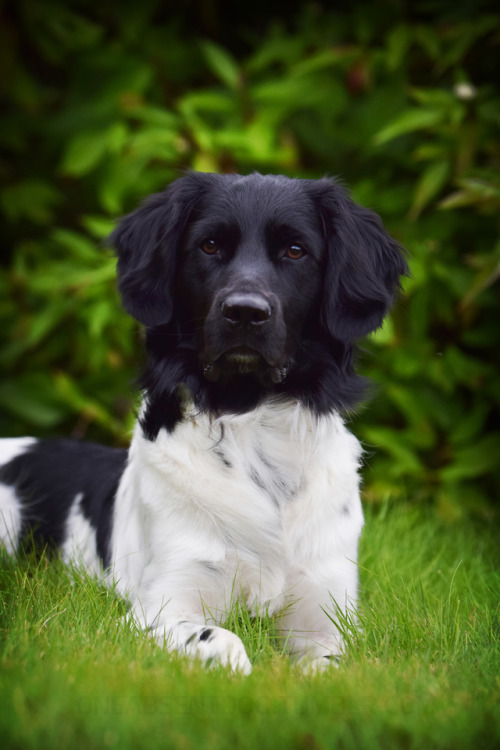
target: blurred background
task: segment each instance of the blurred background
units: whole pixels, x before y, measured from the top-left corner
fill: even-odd
[[[141,332],[120,308],[115,283],[115,262],[104,241],[118,216],[133,209],[145,195],[161,189],[185,170],[280,173],[302,177],[341,176],[356,200],[380,213],[390,232],[409,250],[412,276],[404,282],[405,293],[385,327],[364,342],[359,368],[375,382],[374,395],[348,419],[367,450],[364,489],[366,503],[405,502],[431,506],[445,519],[498,516],[500,479],[500,319],[498,278],[500,274],[500,16],[496,3],[437,0],[338,3],[295,1],[254,4],[211,0],[111,2],[80,0],[0,2],[0,85],[3,113],[0,125],[0,203],[2,246],[0,274],[0,434],[67,435],[119,445],[128,441],[138,400],[134,384],[141,358]]]

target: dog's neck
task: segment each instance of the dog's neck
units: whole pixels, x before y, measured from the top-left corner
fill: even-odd
[[[140,419],[144,435],[151,440],[155,440],[159,430],[164,428],[170,433],[185,417],[185,402],[192,402],[196,411],[215,419],[225,415],[250,413],[261,405],[279,400],[290,404],[298,403],[316,415],[347,411],[364,395],[365,381],[354,373],[352,364],[354,349],[339,342],[327,345],[317,341],[304,341],[296,360],[292,362],[283,382],[265,384],[251,374],[245,375],[238,374],[229,380],[213,382],[205,376],[194,341],[185,337],[170,326],[162,326],[146,331],[148,358],[140,383],[145,400]]]

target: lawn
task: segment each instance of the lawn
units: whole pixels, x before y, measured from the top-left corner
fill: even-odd
[[[0,743],[2,748],[157,748],[203,749],[246,748],[341,749],[439,748],[480,750],[500,747],[500,586],[498,529],[484,523],[460,522],[448,525],[430,513],[403,507],[369,510],[361,547],[360,566],[362,593],[359,612],[362,631],[345,622],[348,647],[344,663],[321,674],[307,675],[290,665],[266,615],[254,621],[236,607],[230,616],[231,624],[244,640],[255,668],[249,677],[231,676],[222,669],[209,671],[168,654],[123,622],[124,603],[96,582],[64,569],[58,560],[1,560]]]

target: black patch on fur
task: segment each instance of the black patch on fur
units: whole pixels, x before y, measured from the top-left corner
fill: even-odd
[[[264,482],[261,478],[256,469],[252,465],[249,470],[249,474],[250,478],[255,485],[260,489],[264,491],[268,490]]]
[[[225,456],[222,450],[218,448],[217,448],[213,450],[216,456],[217,454],[217,456],[227,468],[232,468],[232,464],[231,463]]]
[[[97,550],[105,568],[110,564],[110,541],[114,500],[119,481],[126,465],[127,451],[77,441],[57,439],[53,440],[46,439],[37,442],[0,469],[0,482],[14,488],[22,506],[22,521],[21,538],[26,539],[32,536],[36,546],[61,546],[66,538],[66,525],[70,511],[78,495],[82,496],[80,507],[84,516],[96,531]]]
[[[209,641],[213,639],[213,630],[210,628],[206,628],[200,633],[199,637],[199,641]]]
[[[258,448],[256,452],[259,459],[264,465],[274,473],[276,473],[276,468],[274,464],[272,464],[262,450]]]

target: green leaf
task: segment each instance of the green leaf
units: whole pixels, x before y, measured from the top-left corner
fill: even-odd
[[[477,300],[478,296],[487,289],[495,284],[500,277],[500,240],[495,246],[490,254],[484,258],[478,259],[477,266],[479,270],[466,293],[462,298],[460,304],[463,311]]]
[[[384,427],[374,426],[367,426],[362,430],[363,440],[369,442],[373,446],[382,448],[392,456],[393,460],[391,471],[393,476],[401,476],[405,474],[420,476],[422,472],[422,467],[418,457],[414,449],[406,444],[404,437],[400,431]]]
[[[458,181],[458,184],[461,189],[448,196],[440,202],[439,207],[443,209],[452,209],[465,206],[477,206],[486,211],[490,210],[498,212],[500,209],[500,185],[492,179],[465,178]]]
[[[202,52],[210,68],[215,75],[232,90],[238,90],[240,82],[240,69],[235,59],[223,48],[211,42],[205,41],[202,45]]]
[[[66,147],[61,164],[61,171],[66,174],[76,176],[82,176],[88,173],[101,161],[107,150],[108,145],[106,135],[101,131],[89,131],[77,133],[73,136]]]
[[[397,24],[389,33],[387,39],[386,64],[389,70],[396,70],[402,65],[405,58],[408,53],[411,41],[410,27],[406,24]]]
[[[51,232],[51,239],[68,251],[68,254],[81,261],[95,265],[97,263],[101,264],[103,259],[102,254],[98,247],[97,243],[90,241],[88,237],[80,233],[66,229],[58,228]]]
[[[42,374],[28,375],[21,379],[3,381],[0,385],[0,407],[17,417],[21,417],[30,427],[48,428],[57,425],[68,413],[68,409],[57,400],[50,377]]]
[[[466,444],[477,439],[484,427],[490,408],[489,404],[483,403],[476,404],[454,424],[450,436],[451,442],[455,444]]]
[[[123,122],[115,122],[106,129],[90,130],[77,133],[69,140],[61,162],[61,169],[63,173],[75,176],[82,176],[87,174],[99,164],[107,154],[118,153],[123,147],[128,137],[128,130]]]
[[[63,322],[65,317],[74,305],[74,301],[70,298],[63,298],[61,299],[56,297],[51,304],[44,307],[34,319],[27,336],[23,339],[22,343],[27,351],[37,346],[50,334],[56,334],[57,329]]]
[[[431,164],[423,172],[416,187],[410,212],[410,217],[413,221],[419,216],[422,211],[439,193],[447,182],[450,172],[450,166],[449,161],[440,161]]]
[[[441,477],[444,482],[452,482],[479,477],[497,469],[500,461],[500,433],[496,432],[488,435],[473,444],[456,450],[451,463],[441,471]]]
[[[417,108],[412,108],[404,111],[401,115],[386,126],[375,135],[374,139],[375,145],[382,145],[400,136],[417,130],[426,129],[442,122],[444,117],[443,111],[439,109]]]
[[[106,238],[109,236],[115,226],[115,222],[107,216],[93,215],[89,215],[82,217],[81,222],[83,226],[88,232],[99,240]]]
[[[18,182],[3,189],[0,193],[0,205],[5,216],[13,222],[27,218],[37,224],[47,224],[53,220],[54,209],[61,199],[59,191],[52,184],[41,180],[34,179]]]
[[[94,398],[86,394],[82,388],[72,378],[61,372],[56,375],[54,382],[54,386],[57,393],[61,400],[69,406],[73,410],[84,415],[87,420],[91,421],[95,421],[108,429],[115,434],[120,434],[121,430],[121,426],[118,422],[106,408]]]

